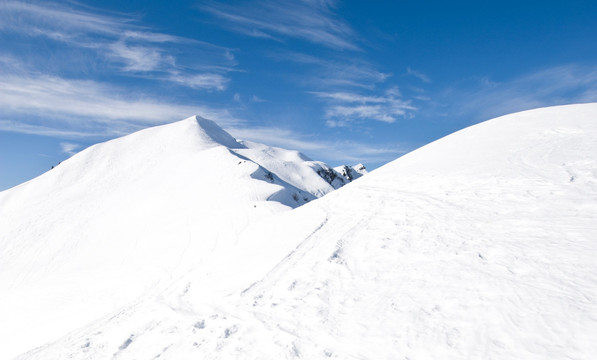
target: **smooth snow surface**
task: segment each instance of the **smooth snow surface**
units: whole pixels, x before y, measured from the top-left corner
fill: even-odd
[[[103,223],[119,240],[102,238],[104,254],[114,256],[115,271],[89,278],[89,265],[66,253],[79,255],[97,229],[79,232],[85,237],[63,247],[47,244],[43,234],[57,218],[31,220],[33,240],[16,243],[2,235],[2,294],[9,279],[13,281],[9,301],[1,300],[2,319],[7,318],[21,331],[7,330],[0,338],[23,342],[41,321],[26,313],[21,303],[35,303],[40,313],[52,313],[67,299],[67,305],[56,319],[45,318],[45,332],[58,325],[73,331],[59,340],[24,354],[18,359],[416,359],[592,359],[597,353],[597,112],[597,103],[540,109],[504,116],[457,132],[405,156],[340,189],[296,209],[257,219],[237,233],[222,225],[208,229],[193,226],[199,207],[177,212],[169,221],[182,216],[186,220],[167,230],[167,244],[154,242],[164,253],[154,259],[157,270],[176,246],[189,246],[183,258],[193,269],[172,281],[141,288],[128,273],[115,273],[133,260],[132,250],[142,250],[143,240],[115,225],[120,218],[115,208]],[[91,309],[99,316],[94,299],[85,297],[89,287],[105,290],[103,300],[123,289],[136,298],[91,322],[69,327],[61,326]],[[55,285],[66,295],[49,303],[42,295]],[[26,207],[11,205],[23,212],[11,216],[11,222],[30,215]],[[92,211],[98,204],[89,204],[89,208],[74,208],[79,214]],[[143,203],[139,211],[156,211],[151,203]],[[22,289],[21,282],[47,288]],[[158,233],[164,224],[147,224]],[[88,225],[77,217],[76,229]],[[113,281],[119,275],[126,279],[123,284]],[[89,281],[77,283],[77,275]],[[200,255],[212,247],[207,258]],[[45,248],[57,249],[49,256]],[[70,206],[69,197],[60,204]],[[2,193],[2,205],[9,195]]]
[[[220,259],[238,241],[237,236],[247,225],[272,214],[287,211],[335,189],[312,168],[313,162],[298,153],[257,144],[241,144],[210,120],[193,117],[176,123],[147,129],[125,137],[90,147],[37,178],[0,194],[0,355],[0,359],[6,359],[48,342],[122,307],[147,293],[155,293],[176,279],[211,259]],[[297,168],[301,170],[301,181],[285,182],[294,175]],[[260,161],[263,152],[272,153],[265,161]]]

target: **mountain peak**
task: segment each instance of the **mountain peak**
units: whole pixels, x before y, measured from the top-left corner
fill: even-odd
[[[286,210],[330,189],[345,176],[321,162],[306,160],[296,152],[243,141],[245,148],[232,150],[218,144],[235,145],[215,123],[196,117],[134,134],[82,151],[45,177],[0,193],[0,336],[4,341],[0,356],[7,359],[32,348],[17,359],[196,358],[321,358],[393,358],[397,348],[403,358],[460,359],[464,356],[498,359],[588,358],[597,349],[589,334],[597,332],[597,322],[593,314],[597,284],[590,275],[596,274],[597,194],[596,132],[597,103],[539,109],[500,117],[459,131],[385,165],[355,183],[291,211]],[[367,171],[360,165],[339,168],[351,176]]]
[[[360,163],[351,167],[346,165],[342,165],[334,168],[337,173],[341,175],[342,178],[349,182],[355,180],[368,173],[364,165]]]
[[[202,139],[233,149],[244,148],[242,144],[238,143],[237,140],[219,126],[214,121],[206,119],[198,115],[194,115],[182,121],[182,122],[196,127],[199,135]]]

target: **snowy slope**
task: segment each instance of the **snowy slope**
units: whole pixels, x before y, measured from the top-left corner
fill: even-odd
[[[346,180],[349,182],[357,179],[368,173],[364,165],[359,163],[360,164],[355,165],[351,167],[345,165],[333,168],[339,174]]]
[[[296,209],[253,222],[236,235],[219,233],[219,241],[235,241],[223,257],[212,257],[159,292],[145,294],[108,315],[72,332],[58,341],[22,355],[19,359],[294,359],[591,359],[597,352],[597,172],[597,103],[540,109],[504,116],[463,130],[413,152],[328,195]]]
[[[257,156],[269,148],[258,144],[241,144],[211,121],[196,116],[176,123],[147,129],[125,137],[90,147],[37,178],[0,194],[0,358],[5,359],[55,339],[69,331],[112,312],[148,292],[154,292],[211,258],[216,258],[236,242],[236,235],[250,223],[279,212],[287,211],[334,189],[312,167],[312,163],[299,154],[291,158],[280,156],[291,152],[279,149],[264,162]],[[301,169],[302,182],[286,182],[293,174],[294,169]]]
[[[283,180],[294,186],[303,189],[319,198],[332,190],[339,188],[353,180],[352,178],[346,178],[339,172],[322,162],[314,161],[297,151],[292,151],[268,146],[247,141],[240,141],[247,148],[237,150],[238,154],[245,156],[250,159],[279,174]],[[313,172],[317,173],[320,176],[314,177]]]

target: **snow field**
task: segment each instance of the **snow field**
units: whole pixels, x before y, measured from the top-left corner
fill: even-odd
[[[59,340],[24,354],[18,359],[156,359],[299,359],[590,359],[597,351],[597,262],[597,112],[597,103],[532,110],[502,117],[462,130],[405,156],[336,191],[293,210],[254,219],[232,233],[219,223],[209,235],[217,249],[163,286],[154,287],[109,314],[71,332]],[[203,235],[197,230],[190,239]]]
[[[140,297],[157,292],[192,269],[215,258],[235,244],[238,232],[257,220],[298,206],[318,196],[334,189],[315,172],[300,156],[290,159],[277,159],[293,169],[300,168],[309,189],[297,188],[281,179],[289,178],[281,166],[271,171],[246,157],[253,152],[210,121],[196,116],[176,123],[147,129],[112,141],[90,147],[37,178],[0,194],[0,320],[0,337],[4,339],[0,352],[0,358],[8,358],[43,344],[119,309]],[[260,146],[255,152],[267,151],[268,147]],[[276,159],[270,158],[266,165],[276,164]],[[241,150],[245,156],[235,153]]]

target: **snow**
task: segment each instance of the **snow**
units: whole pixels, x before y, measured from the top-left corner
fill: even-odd
[[[349,167],[345,165],[334,168],[335,171],[340,174],[343,178],[349,182],[355,180],[368,173],[364,165],[360,163],[359,164]]]
[[[2,227],[0,269],[0,290],[14,300],[0,299],[0,318],[9,319],[2,338],[21,345],[6,356],[29,346],[19,359],[187,359],[196,358],[219,359],[439,359],[589,359],[597,352],[597,261],[597,103],[539,109],[501,117],[468,128],[419,149],[323,197],[289,211],[278,211],[282,205],[264,200],[257,205],[272,206],[263,216],[248,215],[246,209],[212,215],[210,210],[183,202],[167,209],[171,220],[186,216],[195,220],[169,227],[165,223],[155,224],[147,234],[163,230],[167,242],[152,241],[159,255],[150,260],[172,276],[142,287],[135,283],[136,278],[153,279],[157,270],[145,266],[132,277],[134,254],[145,246],[129,245],[141,241],[132,230],[114,225],[120,209],[101,221],[114,237],[93,238],[89,231],[79,231],[80,240],[55,248],[43,235],[54,227],[64,237],[71,233],[56,205],[90,206],[68,210],[71,217],[77,214],[76,229],[86,224],[82,215],[98,207],[61,196],[52,207],[43,199],[44,218],[31,215],[32,208],[13,203],[8,213],[5,209],[16,196],[27,199],[41,179],[23,185],[21,192],[0,193]],[[262,196],[271,183],[249,179],[243,191],[214,195],[218,187],[205,190],[200,195],[227,199],[247,197],[247,188]],[[83,260],[81,249],[94,249],[84,260],[112,261],[107,273],[95,274]],[[106,295],[123,297],[102,308],[82,293],[98,295],[97,287],[103,287]],[[130,209],[155,213],[154,203],[135,204],[144,197],[132,194]],[[186,245],[181,261],[186,272],[163,268]],[[215,156],[222,163],[221,147],[213,147],[200,158],[203,165]],[[54,319],[39,320],[38,315],[52,312],[66,300],[65,306]],[[21,303],[36,302],[36,315],[29,315]],[[50,334],[57,328],[69,333],[50,343]],[[15,238],[36,240],[8,241],[4,229],[9,224]],[[27,217],[32,219],[24,228],[11,225]],[[268,150],[252,153],[253,159],[266,157]],[[24,340],[41,325],[34,342]],[[196,181],[176,187],[187,192]],[[75,274],[92,281],[77,284]],[[277,176],[290,184],[294,175]],[[225,169],[232,173],[243,168],[230,165]],[[236,218],[245,219],[244,226],[236,227]],[[88,247],[90,241],[102,242],[102,246]],[[49,291],[56,301],[43,297]],[[296,162],[298,155],[285,153]]]
[[[202,263],[217,257],[236,242],[237,234],[256,220],[289,210],[333,190],[311,167],[311,162],[298,155],[292,158],[276,158],[275,154],[261,164],[257,154],[268,148],[254,143],[255,151],[238,142],[213,122],[199,117],[192,117],[176,123],[147,129],[122,138],[93,146],[73,156],[42,176],[0,194],[0,318],[1,358],[5,359],[50,341],[122,307],[144,294],[163,287]],[[294,181],[292,185],[283,180],[292,178],[294,169],[301,169],[302,183]]]
[[[247,149],[239,149],[237,153],[251,160],[263,165],[263,166],[280,175],[282,180],[296,187],[303,189],[316,197],[320,197],[342,186],[347,182],[339,180],[327,182],[321,175],[314,178],[313,172],[334,172],[331,168],[322,162],[314,161],[297,151],[292,151],[268,146],[247,141],[242,141],[242,143]]]

